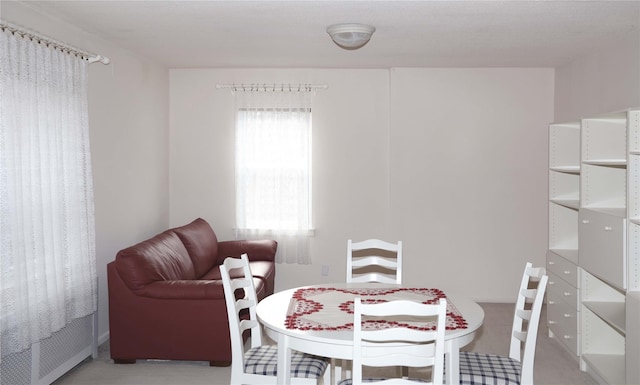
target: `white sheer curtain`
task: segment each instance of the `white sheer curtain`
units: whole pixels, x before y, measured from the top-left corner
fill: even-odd
[[[277,262],[306,264],[310,263],[309,252],[309,238],[312,232],[311,209],[311,88],[258,87],[235,90],[237,115],[236,126],[236,239],[275,239],[278,243]]]
[[[15,34],[0,31],[0,306],[1,356],[28,349],[31,344],[49,336],[74,319],[94,313],[97,303],[94,208],[88,125],[87,88],[87,61]]]

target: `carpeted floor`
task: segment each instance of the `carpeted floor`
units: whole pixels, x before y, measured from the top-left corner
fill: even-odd
[[[209,367],[207,362],[155,361],[140,360],[134,365],[115,365],[109,356],[108,342],[100,346],[98,359],[86,361],[58,380],[54,385],[192,385],[220,385],[229,384],[230,368]],[[595,381],[586,374],[580,371],[577,359],[573,358],[555,341],[548,337],[545,323],[546,313],[543,309],[538,337],[534,379],[537,385],[596,385]],[[464,349],[505,355],[508,354],[509,335],[511,328],[513,309],[513,304],[494,304],[484,303],[485,321],[474,342]]]

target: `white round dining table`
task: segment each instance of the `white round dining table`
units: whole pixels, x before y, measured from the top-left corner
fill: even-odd
[[[292,350],[325,357],[350,360],[353,354],[353,334],[351,330],[303,330],[285,327],[288,310],[293,296],[297,290],[305,288],[331,288],[340,289],[363,288],[406,288],[406,286],[397,286],[385,284],[368,284],[341,283],[308,286],[286,290],[272,294],[258,303],[256,311],[259,322],[263,325],[265,334],[278,343],[278,357],[277,384],[290,384],[290,363]],[[447,296],[447,300],[454,304],[457,309],[466,321],[468,327],[451,330],[447,330],[445,334],[445,376],[447,384],[459,384],[459,349],[472,342],[477,331],[484,322],[484,311],[477,303],[470,299],[458,296]]]

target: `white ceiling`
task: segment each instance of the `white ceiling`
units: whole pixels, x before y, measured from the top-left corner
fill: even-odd
[[[26,2],[46,13],[72,23],[107,40],[173,68],[196,67],[272,67],[353,68],[426,67],[556,67],[622,38],[640,34],[640,0],[628,1],[341,1],[216,1],[212,0],[190,1],[61,1],[49,0]],[[344,22],[372,24],[377,30],[368,45],[356,51],[343,50],[334,44],[326,32],[327,25]]]

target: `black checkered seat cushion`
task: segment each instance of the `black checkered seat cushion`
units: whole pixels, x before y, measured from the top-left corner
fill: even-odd
[[[363,383],[377,382],[385,380],[387,378],[363,378]],[[351,378],[347,379],[345,379],[338,382],[338,385],[353,385],[353,382]],[[423,382],[427,383],[427,381],[420,379],[416,379],[412,378],[409,380],[417,382]]]
[[[245,363],[244,368],[246,373],[250,373],[269,376],[277,376],[277,346],[273,345],[264,345],[248,350],[245,354]],[[328,359],[293,351],[291,357],[291,377],[306,378],[317,378],[322,377],[328,365]]]
[[[460,352],[460,385],[520,385],[520,381],[521,365],[518,361],[505,356],[472,352]]]

